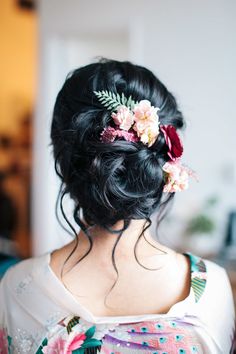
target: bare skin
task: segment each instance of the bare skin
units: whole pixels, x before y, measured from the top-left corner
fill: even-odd
[[[116,273],[112,264],[111,255],[117,236],[97,227],[92,230],[93,246],[89,254],[80,262],[76,264],[89,248],[89,243],[82,230],[78,235],[79,243],[75,251],[63,268],[65,260],[75,246],[75,241],[52,253],[50,265],[53,272],[78,301],[83,306],[92,314],[99,317],[108,316],[126,316],[148,314],[165,314],[175,304],[183,300],[190,294],[190,263],[188,257],[178,253],[154,240],[147,229],[145,233],[146,241],[142,237],[137,248],[137,256],[139,261],[144,267],[157,270],[148,270],[140,266],[137,262],[134,255],[134,246],[144,223],[144,220],[133,220],[130,226],[123,234],[118,243],[115,254],[116,265],[119,273],[118,282],[109,294],[109,291],[116,280]],[[123,227],[122,222],[115,225],[115,229]],[[147,241],[156,247],[151,246]]]

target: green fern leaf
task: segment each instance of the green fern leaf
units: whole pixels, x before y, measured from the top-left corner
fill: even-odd
[[[117,93],[117,102],[119,102],[121,106],[121,100],[119,93]]]
[[[132,98],[132,96],[129,96],[127,103],[126,102],[127,107],[131,109],[132,110],[134,108],[135,104],[135,102]]]
[[[136,103],[132,98],[130,95],[128,99],[127,99],[124,94],[125,93],[122,93],[121,97],[119,93],[116,94],[106,90],[101,90],[103,91],[94,91],[94,93],[97,97],[101,104],[105,106],[107,109],[112,111],[117,110],[117,109],[120,105],[124,105],[130,109],[132,110],[134,107]]]
[[[114,110],[118,108],[119,107],[114,105],[114,104],[110,104],[112,105],[105,107],[109,110]]]
[[[121,99],[122,105],[125,105],[126,107],[127,100],[126,96],[125,98],[123,91],[122,94]]]
[[[103,91],[94,91],[94,93],[97,97],[101,104],[105,106],[108,110],[116,110],[119,105],[121,105],[121,100],[119,94],[115,95],[116,94],[106,90],[101,90]]]

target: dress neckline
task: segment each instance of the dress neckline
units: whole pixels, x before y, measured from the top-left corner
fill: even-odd
[[[89,310],[81,304],[78,300],[64,285],[56,275],[52,269],[50,265],[51,257],[51,253],[46,253],[47,265],[46,263],[48,279],[49,283],[54,285],[53,289],[56,289],[56,291],[51,291],[51,295],[57,300],[61,302],[64,306],[69,307],[71,311],[77,313],[86,320],[95,323],[126,323],[138,321],[151,320],[156,318],[165,317],[170,317],[178,314],[178,309],[182,314],[183,308],[186,304],[192,305],[199,301],[200,298],[203,293],[206,283],[203,287],[199,286],[199,281],[196,285],[196,279],[200,281],[202,277],[201,274],[206,271],[205,264],[203,260],[189,252],[183,253],[183,255],[187,256],[190,262],[190,278],[191,276],[189,293],[186,298],[174,304],[170,308],[167,313],[151,314],[128,315],[114,316],[96,316]],[[198,299],[196,296],[196,290],[197,291]],[[200,263],[201,267],[198,267]]]

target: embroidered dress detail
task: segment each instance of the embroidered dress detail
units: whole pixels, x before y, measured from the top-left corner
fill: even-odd
[[[97,351],[101,351],[102,342],[101,337],[102,339],[109,330],[109,328],[104,328],[99,330],[99,326],[100,325],[96,326],[81,319],[77,316],[73,317],[69,316],[58,323],[55,331],[55,327],[51,332],[49,332],[47,337],[43,339],[42,343],[35,354],[41,354],[60,353],[71,354],[96,353]],[[112,331],[114,326],[110,325]]]
[[[182,320],[175,318],[155,321],[148,321],[140,323],[128,324],[122,324],[119,326],[122,331],[129,334],[129,340],[124,340],[116,335],[116,330],[106,335],[103,341],[102,353],[135,353],[135,352],[142,353],[190,353],[195,351],[197,353],[203,353],[203,348],[197,335],[193,333],[191,324]]]
[[[36,353],[39,354],[47,353],[84,354],[101,352],[102,353],[124,353],[137,352],[153,353],[153,351],[174,353],[174,351],[181,353],[195,352],[200,354],[203,353],[203,348],[197,337],[192,331],[192,325],[183,319],[173,318],[155,321],[145,321],[141,323],[124,324],[120,324],[113,328],[108,328],[103,333],[101,339],[96,339],[95,333],[99,330],[99,325],[96,326],[86,322],[86,326],[80,324],[80,318],[76,316],[71,319],[70,317],[58,324],[58,330],[51,334],[43,340],[41,345]]]
[[[195,298],[195,301],[198,302],[203,294],[205,289],[207,276],[206,266],[202,259],[199,258],[189,253],[185,253],[186,255],[190,257],[191,269],[191,287],[193,290]]]
[[[200,354],[223,354],[230,353],[233,339],[235,318],[232,293],[227,275],[224,269],[212,262],[204,260],[189,253],[184,253],[190,260],[191,280],[190,293],[185,299],[173,305],[166,314],[148,314],[132,316],[97,317],[81,305],[63,285],[50,268],[50,254],[24,261],[13,267],[7,272],[0,284],[0,352],[4,354],[93,354],[97,353],[104,354]],[[222,309],[224,314],[222,321],[218,321],[222,314]]]

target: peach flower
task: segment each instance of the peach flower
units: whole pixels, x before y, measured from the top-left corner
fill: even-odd
[[[137,135],[139,136],[142,143],[149,145],[147,146],[149,147],[154,144],[157,138],[159,133],[159,129],[158,125],[154,124],[150,125],[147,125],[142,131],[142,133],[139,132],[141,131],[137,131]]]
[[[126,130],[127,131],[130,129],[134,122],[134,118],[133,114],[128,107],[124,106],[120,106],[115,114],[115,112],[112,113],[112,117],[116,125],[118,125],[120,129]]]
[[[134,117],[135,123],[133,127],[141,141],[145,144],[148,144],[149,147],[154,144],[158,136],[159,132],[159,118],[157,114],[158,109],[160,108],[151,106],[151,103],[147,100],[141,100],[134,108]]]
[[[189,178],[190,176],[194,176],[193,171],[186,166],[183,165],[182,166],[178,159],[177,161],[172,161],[165,163],[162,169],[166,174],[166,183],[163,190],[165,192],[174,193],[172,192],[182,191],[188,188],[189,182]]]
[[[141,120],[145,120],[150,122],[154,122],[159,121],[159,118],[157,114],[157,110],[158,112],[160,108],[152,106],[151,105],[150,101],[146,100],[142,100],[137,104],[136,104],[133,110],[134,114],[134,119],[136,122]]]

